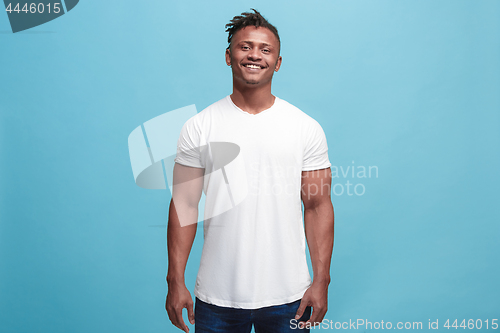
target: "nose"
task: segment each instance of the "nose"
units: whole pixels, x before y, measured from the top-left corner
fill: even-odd
[[[253,61],[260,60],[261,58],[260,50],[259,49],[254,47],[254,48],[250,49],[252,50],[248,52],[247,56],[249,60]]]

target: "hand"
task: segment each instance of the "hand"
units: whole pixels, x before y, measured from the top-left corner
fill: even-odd
[[[190,293],[183,283],[179,284],[169,284],[165,307],[168,314],[169,318],[173,325],[177,327],[187,333],[189,330],[188,326],[184,322],[182,316],[182,312],[183,308],[187,308],[188,316],[190,324],[194,324],[194,320],[193,301]]]
[[[311,306],[313,309],[310,319],[305,322],[301,321],[298,326],[303,328],[306,324],[309,327],[318,325],[323,319],[327,311],[328,295],[328,283],[315,283],[314,280],[312,284],[305,292],[298,309],[296,313],[295,319],[299,319],[303,314],[307,306]]]

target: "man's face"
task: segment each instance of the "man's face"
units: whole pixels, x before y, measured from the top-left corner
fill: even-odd
[[[226,63],[232,67],[233,79],[248,87],[259,87],[271,82],[274,71],[279,71],[281,63],[281,56],[279,56],[279,43],[277,38],[268,28],[248,26],[236,32],[232,39],[230,49],[226,50]]]

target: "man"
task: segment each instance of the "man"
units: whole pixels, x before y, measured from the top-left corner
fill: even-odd
[[[272,75],[279,70],[281,63],[279,34],[275,28],[255,10],[235,17],[226,25],[229,45],[225,55],[227,65],[232,67],[233,93],[208,107],[187,121],[181,132],[174,172],[173,198],[170,205],[167,235],[169,267],[167,275],[168,289],[166,309],[173,324],[186,332],[190,331],[182,318],[182,308],[187,308],[189,322],[195,324],[195,332],[250,332],[253,324],[256,332],[294,332],[300,324],[306,330],[323,319],[327,309],[327,294],[330,281],[330,264],[333,247],[334,217],[330,194],[331,174],[326,139],[320,124],[295,107],[271,94]],[[196,304],[193,313],[193,301],[184,281],[184,272],[196,231],[199,201],[203,189],[206,195],[203,251],[195,288]],[[237,156],[244,164],[240,167],[214,167],[217,163],[213,143],[224,142],[238,146]],[[232,208],[220,214],[207,216],[207,209],[213,212],[228,201],[241,188],[246,189],[246,196],[240,203],[232,201]],[[306,260],[304,234],[307,239],[315,278],[311,281]],[[301,199],[304,205],[303,223]]]

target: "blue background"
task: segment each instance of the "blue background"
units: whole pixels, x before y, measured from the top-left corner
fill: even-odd
[[[321,123],[328,139],[330,160],[334,166],[378,166],[378,176],[365,179],[350,176],[333,179],[337,183],[361,183],[367,188],[363,196],[333,195],[336,218],[336,238],[331,273],[327,319],[341,322],[360,318],[372,321],[421,321],[426,329],[429,320],[464,319],[500,319],[499,257],[500,81],[500,1],[252,1],[86,1],[81,1],[69,14],[25,32],[12,34],[6,13],[0,13],[0,159],[0,324],[4,332],[181,332],[171,325],[164,310],[166,269],[165,228],[170,192],[144,189],[135,185],[128,156],[127,137],[139,124],[168,111],[194,103],[199,111],[231,92],[231,72],[223,60],[227,37],[223,26],[234,16],[254,6],[280,29],[283,63],[273,82],[273,93],[302,109]],[[199,231],[186,271],[187,286],[192,292],[203,242]]]

